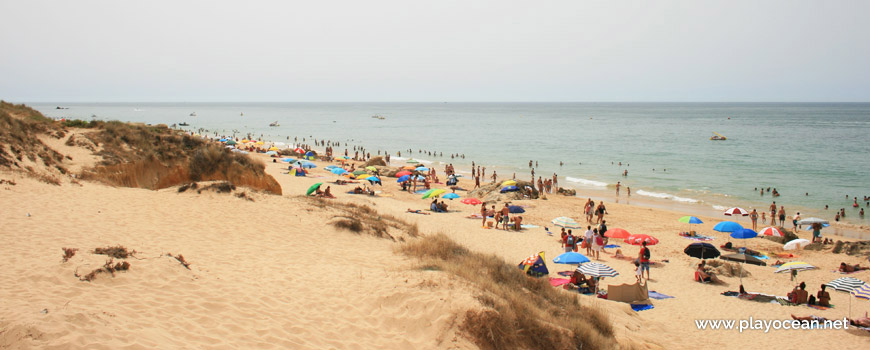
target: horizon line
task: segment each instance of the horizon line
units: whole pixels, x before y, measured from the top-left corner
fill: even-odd
[[[148,103],[170,103],[187,104],[210,103],[228,104],[237,103],[273,103],[277,104],[284,103],[398,103],[433,104],[438,103],[507,103],[528,104],[551,103],[624,103],[678,103],[691,104],[714,103],[772,104],[781,103],[806,104],[840,103],[847,104],[855,104],[870,103],[870,100],[864,101],[642,101],[644,100],[636,101],[625,100],[613,101],[482,101],[373,101],[275,101],[263,100],[241,101],[210,101],[206,100],[198,101],[194,100],[188,101],[104,101],[84,100],[74,101],[52,100],[39,100],[18,102],[14,102],[4,99],[0,99],[5,102],[30,104],[35,103],[67,103],[71,104],[92,103],[116,103],[125,104]]]

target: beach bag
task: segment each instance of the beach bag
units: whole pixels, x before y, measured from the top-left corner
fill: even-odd
[[[604,246],[604,244],[603,240],[601,236],[599,236],[595,239],[595,243],[599,246]]]
[[[644,250],[644,254],[643,254],[645,259],[648,260],[649,260],[650,256],[650,252],[649,248],[646,248],[645,246]]]
[[[566,246],[573,247],[575,244],[575,237],[573,236],[568,236],[566,240]]]

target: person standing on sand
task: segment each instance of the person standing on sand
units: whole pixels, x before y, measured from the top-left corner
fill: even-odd
[[[776,203],[774,200],[773,202],[769,208],[770,212],[771,226],[776,226]]]
[[[780,206],[779,215],[779,220],[780,228],[783,228],[786,215],[785,213],[784,206]]]
[[[645,270],[647,275],[646,278],[648,281],[650,277],[649,274],[649,269],[651,252],[647,247],[647,243],[645,240],[642,244],[642,247],[639,253],[638,259],[641,265],[642,270]]]
[[[497,179],[497,172],[495,171],[493,171],[492,180],[493,183],[495,183]]]
[[[480,177],[478,176],[474,176],[475,180],[474,190],[480,187]]]
[[[630,197],[631,195],[631,191],[630,187],[627,187],[627,196]]]
[[[591,227],[591,225],[587,225],[587,230],[584,235],[584,240],[583,242],[586,248],[586,252],[588,256],[591,256],[592,250],[592,245],[594,233]]]
[[[801,220],[800,212],[797,212],[795,216],[793,218],[793,231],[796,232],[800,228],[798,224],[798,221]]]
[[[487,215],[486,203],[481,203],[480,213],[482,217],[482,226],[485,227],[486,225]]]
[[[597,218],[596,223],[602,222],[605,214],[608,214],[606,210],[606,208],[603,202],[604,201],[600,202],[597,208]]]
[[[544,193],[544,188],[542,179],[539,175],[537,182],[537,186],[540,193]]]
[[[508,230],[508,226],[510,210],[507,202],[505,204],[501,211],[503,220],[503,228],[504,230]]]
[[[558,189],[558,184],[557,175],[554,171],[552,182],[553,187],[557,189]]]
[[[757,231],[757,224],[758,214],[756,210],[754,208],[750,215],[749,215],[752,222],[752,227],[753,231]]]
[[[618,181],[616,185],[616,195],[618,198],[619,194],[620,188],[621,187],[621,183]]]

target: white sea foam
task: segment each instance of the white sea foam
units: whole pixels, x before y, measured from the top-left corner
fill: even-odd
[[[727,207],[718,205],[712,205],[712,207],[716,210],[721,211],[725,211],[723,210],[729,209]]]
[[[578,183],[583,185],[599,187],[606,187],[608,183],[591,180],[579,178],[567,177],[567,175],[565,179],[569,182]]]
[[[655,192],[651,192],[643,190],[637,190],[635,193],[639,195],[657,198],[674,200],[675,201],[689,203],[697,203],[700,201],[698,199],[679,197],[671,194]]]

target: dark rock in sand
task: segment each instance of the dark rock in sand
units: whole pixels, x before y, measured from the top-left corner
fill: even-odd
[[[572,189],[566,189],[562,187],[559,187],[557,191],[558,194],[561,194],[567,196],[576,196],[576,190]]]
[[[530,199],[538,199],[540,194],[533,186],[532,182],[518,180],[516,186],[521,190],[513,192],[499,193],[502,187],[501,182],[484,184],[480,188],[469,191],[469,197],[473,197],[478,198],[482,201],[489,203],[515,200]]]
[[[366,162],[365,163],[363,167],[364,168],[368,166],[385,166],[387,165],[383,158],[384,157],[376,156],[378,157],[373,157]]]

